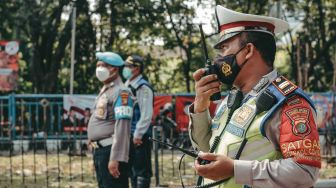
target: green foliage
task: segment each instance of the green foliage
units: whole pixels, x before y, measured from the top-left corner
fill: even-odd
[[[74,93],[87,94],[97,93],[101,84],[95,77],[95,51],[113,51],[119,53],[124,58],[132,54],[138,54],[145,57],[146,65],[145,73],[157,92],[162,93],[193,92],[193,83],[192,72],[205,65],[200,40],[200,34],[195,20],[197,7],[214,9],[216,3],[241,12],[264,15],[268,15],[271,7],[276,1],[258,0],[239,0],[235,1],[223,0],[208,1],[174,0],[169,1],[161,0],[101,0],[97,1],[79,0],[75,1],[65,0],[56,1],[50,0],[19,0],[9,1],[0,1],[0,20],[2,24],[0,28],[0,39],[19,39],[21,53],[19,87],[16,93],[69,93],[71,38],[71,14],[73,6],[77,6],[75,60]],[[275,65],[281,73],[289,76],[299,82],[297,71],[307,70],[309,77],[302,83],[305,88],[316,91],[325,91],[332,85],[334,73],[333,61],[335,64],[336,20],[335,0],[297,0],[293,1],[287,0],[282,2],[281,8],[286,18],[291,21],[296,21],[294,29],[286,35],[287,43],[279,42],[279,52]],[[211,48],[211,44],[215,43],[217,36],[207,37],[209,56],[214,57],[216,52]],[[213,16],[211,21],[215,31],[216,24]],[[156,45],[157,41],[161,41],[162,45]],[[298,60],[298,50],[301,54]],[[278,38],[283,41],[284,36]],[[299,40],[300,46],[296,45]]]
[[[275,63],[274,61],[274,66],[279,72],[280,73],[284,75],[288,78],[293,79],[290,77],[292,76],[288,74],[292,71],[290,66],[288,66],[289,58],[288,52],[284,50],[278,50],[278,52],[276,54]]]
[[[336,42],[335,21],[336,17],[335,13],[336,9],[334,0],[311,0],[305,1],[301,0],[291,1],[288,0],[283,3],[287,14],[287,19],[294,21],[296,22],[295,32],[290,33],[290,41],[286,49],[288,51],[292,68],[292,74],[294,78],[297,78],[297,82],[302,82],[302,87],[308,90],[315,91],[326,91],[330,89],[334,83],[333,82],[335,76],[334,73],[335,55],[334,51]],[[301,78],[295,73],[300,72],[304,75],[309,75],[305,78]]]

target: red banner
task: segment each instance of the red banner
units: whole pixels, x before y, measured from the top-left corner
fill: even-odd
[[[19,70],[18,61],[18,57],[17,53],[19,49],[19,45],[17,41],[6,41],[0,40],[0,91],[11,91],[16,89],[17,88],[18,68]]]
[[[186,131],[188,130],[189,118],[188,113],[187,115],[189,105],[193,103],[194,101],[194,96],[177,96],[176,99],[176,106],[175,111],[176,117],[176,121],[178,125],[178,128],[180,132]],[[214,113],[216,108],[216,104],[212,103],[211,104],[209,110],[210,110],[210,114],[212,117]]]
[[[194,96],[177,96],[175,106],[176,122],[178,125],[179,132],[184,132],[188,130],[188,128],[189,118],[187,114],[188,110],[188,106],[193,103],[194,99]]]
[[[172,104],[172,96],[171,96],[165,95],[167,96],[155,96],[154,101],[154,107],[153,112],[154,110],[152,118],[154,119],[158,114],[159,116],[160,110],[160,108],[163,108],[165,104],[170,103]]]

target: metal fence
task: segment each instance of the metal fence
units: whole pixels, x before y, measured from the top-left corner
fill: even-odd
[[[4,187],[22,187],[20,186],[29,187],[65,187],[61,185],[74,181],[81,182],[89,182],[94,180],[94,173],[88,174],[93,171],[89,169],[87,164],[90,158],[87,152],[82,149],[82,147],[76,148],[75,144],[81,144],[82,140],[77,142],[66,140],[48,139],[34,139],[29,141],[27,140],[6,141],[2,140],[0,143],[1,147],[0,166],[1,167],[0,174],[0,184]]]
[[[91,187],[96,187],[95,173],[93,165],[92,155],[86,146],[86,140],[80,139],[76,140],[70,137],[67,139],[45,139],[40,138],[36,139],[32,136],[32,140],[23,139],[13,140],[0,140],[0,187]],[[182,153],[171,148],[164,147],[155,143],[154,145],[152,161],[153,169],[153,173],[152,186],[172,186],[180,187],[179,174],[179,160],[182,155]],[[195,173],[191,167],[193,164],[193,158],[186,158],[182,163],[180,170],[186,185],[192,185],[195,181]],[[156,135],[162,135],[160,129]],[[181,139],[187,139],[182,134]],[[163,137],[156,136],[157,140]],[[185,149],[190,146],[185,145]]]
[[[0,131],[0,135],[2,139],[8,139],[12,140],[21,139],[31,139],[34,137],[38,138],[39,137],[44,138],[45,134],[49,138],[55,138],[55,136],[61,137],[66,136],[61,123],[61,114],[63,107],[63,95],[18,95],[12,94],[7,96],[0,96],[0,123],[1,127]]]
[[[1,187],[97,187],[91,153],[88,149],[86,143],[87,138],[86,129],[66,129],[63,124],[63,95],[20,95],[13,94],[6,96],[0,96],[0,183]],[[157,185],[171,184],[179,185],[178,168],[179,158],[182,154],[174,149],[156,145],[156,152],[153,151],[153,166],[155,181],[153,177],[152,184]],[[188,159],[182,163],[182,175],[187,176],[187,181],[194,182],[194,172],[186,166],[194,160]],[[185,147],[189,147],[186,134],[180,134],[177,140],[177,144]],[[163,139],[162,128],[156,131],[159,139]],[[172,184],[171,179],[175,179]]]

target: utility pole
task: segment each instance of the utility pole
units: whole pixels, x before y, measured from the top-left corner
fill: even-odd
[[[74,94],[73,93],[73,89],[74,73],[75,56],[75,40],[76,24],[76,12],[75,1],[74,4],[72,14],[72,29],[71,46],[71,65],[70,82],[70,95]]]
[[[297,53],[296,51],[297,55],[297,78],[299,87],[302,88],[303,84],[302,83],[302,75],[301,60],[300,45],[300,40],[298,37],[297,42]]]
[[[268,5],[269,12],[268,13],[269,16],[274,17],[281,19],[282,13],[281,6],[281,2],[280,0],[276,0],[274,1],[273,2],[273,3]]]
[[[277,14],[277,18],[281,19],[281,4],[280,0],[276,1],[276,6]]]
[[[303,78],[304,76],[303,89],[306,90],[307,90],[308,86],[308,72],[310,65],[310,58],[309,60],[310,56],[309,54],[310,52],[310,48],[308,42],[305,43],[306,60],[303,66],[304,70],[304,74]]]

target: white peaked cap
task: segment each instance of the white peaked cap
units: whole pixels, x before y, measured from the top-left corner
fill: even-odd
[[[219,41],[215,44],[214,48],[219,48],[221,43],[234,36],[242,32],[264,32],[272,35],[276,34],[281,33],[288,30],[289,26],[288,22],[277,18],[264,16],[240,13],[226,8],[220,5],[216,5],[216,12],[217,20],[219,28],[218,28],[220,36]]]

